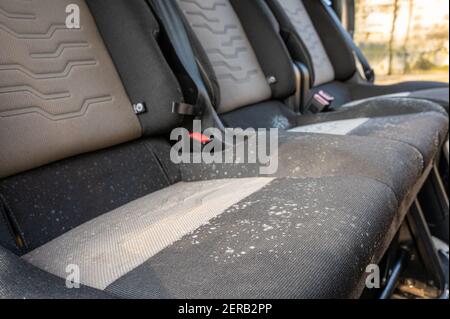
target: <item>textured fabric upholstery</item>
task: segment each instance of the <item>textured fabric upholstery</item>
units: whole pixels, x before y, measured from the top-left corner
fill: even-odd
[[[278,101],[271,101],[249,106],[223,115],[224,122],[228,127],[255,128],[278,128],[284,130],[309,133],[369,136],[401,142],[413,147],[421,153],[426,164],[430,162],[445,140],[448,133],[448,116],[444,109],[435,103],[423,100],[411,98],[397,98],[382,97],[363,101],[357,101],[346,105],[331,112],[309,115],[298,115]]]
[[[257,167],[248,164],[236,165],[182,165],[181,170],[181,183],[141,198],[81,225],[24,256],[25,260],[51,273],[63,277],[66,264],[72,262],[81,266],[83,284],[105,290],[114,296],[128,298],[183,298],[190,294],[190,298],[257,298],[292,298],[359,297],[364,266],[382,255],[403,217],[396,214],[400,202],[421,174],[421,156],[414,149],[400,143],[357,137],[333,137],[303,134],[286,134],[281,136],[279,153],[281,169],[271,178],[259,176]],[[335,271],[341,273],[345,267],[346,284],[342,290],[336,290],[337,285],[327,283]],[[283,276],[274,276],[269,286],[265,278],[277,273],[291,274],[293,268],[299,269],[292,285],[284,286]],[[171,264],[176,260],[181,267],[191,267],[195,259],[196,266],[175,275],[178,265]],[[372,157],[366,158],[369,147],[380,149]],[[338,236],[342,239],[331,246],[329,238]],[[226,289],[217,289],[219,284],[230,281]],[[325,286],[318,290],[311,287],[320,282]],[[197,284],[186,283],[194,277]]]
[[[13,228],[21,239],[22,247],[15,247],[14,252],[18,254],[24,254],[40,246],[74,228],[100,215],[108,212],[136,199],[166,187],[180,179],[176,170],[170,169],[171,175],[160,165],[170,165],[169,159],[156,155],[156,149],[167,156],[170,150],[170,146],[153,139],[134,142],[90,154],[68,159],[2,180],[0,184],[0,192],[5,211]],[[0,244],[4,245],[11,240],[4,239]]]
[[[179,212],[186,215],[186,219],[180,218],[176,210],[162,207],[161,211],[149,210],[148,200],[165,200],[156,193],[89,222],[27,255],[23,258],[45,270],[61,275],[67,263],[72,262],[80,265],[85,283],[120,297],[136,298],[282,298],[357,297],[361,291],[365,266],[384,250],[398,225],[396,213],[398,203],[393,192],[383,184],[370,179],[355,177],[331,177],[315,179],[264,179],[231,181],[237,193],[253,183],[256,188],[241,193],[245,199],[227,195],[229,202],[216,194],[214,184],[208,183],[186,185],[187,194],[194,191],[202,203],[207,203],[219,209],[217,213],[208,209],[205,221],[200,211],[205,205],[198,206],[191,214],[186,205]],[[199,187],[208,191],[210,196],[195,191]],[[187,195],[194,206],[197,198]],[[338,273],[341,280],[331,281]],[[319,289],[314,289],[318,283],[324,283]],[[220,187],[227,187],[228,181]],[[169,206],[175,203],[166,201]]]
[[[322,90],[334,96],[335,100],[332,105],[335,109],[349,102],[369,98],[395,94],[401,96],[428,100],[438,103],[448,111],[448,83],[428,82],[423,81],[411,82],[404,82],[391,85],[375,85],[371,83],[362,83],[353,80],[357,71],[354,50],[349,46],[320,1],[314,0],[266,0],[281,27],[280,32],[289,50],[293,60],[301,62],[307,66],[311,74],[311,83],[312,89],[307,100]]]
[[[335,101],[331,104],[335,110],[353,101],[361,101],[376,98],[395,97],[423,99],[431,101],[440,105],[448,112],[449,100],[449,91],[448,84],[443,83],[425,82],[406,82],[390,85],[376,85],[347,83],[334,81],[314,88],[309,92],[309,98],[320,91],[324,91],[335,97]]]
[[[24,256],[25,260],[36,266],[60,277],[64,276],[67,265],[71,263],[79,265],[81,272],[80,276],[83,284],[99,289],[104,289],[120,277],[131,271],[162,250],[209,221],[219,215],[229,207],[260,189],[270,182],[271,178],[257,178],[255,179],[229,180],[220,180],[192,183],[180,183],[132,202],[107,214],[101,216],[88,222]]]
[[[96,27],[95,23],[84,1],[80,0],[72,1],[67,0],[13,1],[2,0],[0,4],[6,12],[17,12],[23,15],[0,15],[0,40],[2,51],[0,58],[0,147],[0,177],[4,177],[71,156],[111,146],[137,138],[141,135],[142,130],[116,71]],[[66,8],[70,4],[78,5],[83,23],[81,29],[68,29],[65,24]]]
[[[262,71],[259,63],[240,22],[232,6],[228,0],[216,0],[210,3],[205,3],[198,0],[177,0],[181,10],[205,51],[215,72],[221,92],[221,100],[217,110],[221,113],[227,112],[242,106],[267,100],[271,97],[271,89]]]
[[[114,297],[104,292],[83,286],[78,289],[67,289],[65,280],[50,274],[35,267],[24,261],[0,246],[0,299],[111,299]]]
[[[176,78],[165,59],[158,45],[159,26],[149,7],[145,1],[139,0],[122,1],[118,0],[86,0],[88,5],[94,17],[100,32],[110,53],[132,103],[145,103],[146,111],[138,116],[145,136],[150,136],[170,132],[172,128],[180,124],[181,117],[172,112],[172,102],[183,102],[182,90]]]
[[[136,138],[142,133],[151,137],[121,144],[127,139],[112,138],[111,144],[92,145],[95,151],[85,154],[71,153],[24,169],[32,169],[0,179],[0,297],[17,298],[358,298],[364,287],[365,267],[381,260],[399,228],[423,178],[425,168],[433,158],[447,133],[448,120],[445,111],[437,105],[415,99],[384,99],[361,102],[343,107],[339,111],[313,116],[299,116],[279,101],[268,101],[275,96],[280,100],[292,90],[287,83],[290,75],[266,79],[275,65],[287,67],[289,60],[282,44],[268,46],[280,60],[270,65],[268,55],[253,52],[262,45],[259,39],[249,41],[247,35],[257,31],[239,20],[249,15],[234,12],[250,7],[231,0],[177,0],[197,42],[196,52],[205,52],[213,70],[203,70],[204,75],[213,71],[217,82],[208,85],[228,127],[239,123],[247,127],[281,128],[278,148],[271,160],[277,160],[278,170],[270,175],[263,175],[260,164],[245,163],[238,153],[237,164],[175,164],[170,160],[171,143],[162,135],[178,124],[180,118],[168,112],[167,107],[171,100],[182,99],[175,69],[172,74],[163,53],[170,57],[169,47],[159,48],[160,30],[146,2],[138,0],[91,0],[89,10],[83,0],[78,0],[85,23],[79,33],[88,32],[93,39],[85,49],[101,52],[96,71],[81,85],[85,90],[100,91],[104,88],[120,95],[112,101],[123,113],[114,114],[136,129]],[[10,37],[9,20],[26,20],[37,1],[23,1],[23,12],[17,11],[16,2],[0,0],[0,41]],[[69,265],[79,267],[82,286],[77,291],[64,287]],[[134,104],[143,98],[149,112],[135,116],[121,81]],[[123,25],[135,31],[128,38],[119,25],[110,26],[107,22],[118,17],[125,18]],[[98,34],[89,12],[93,13],[118,71],[114,67]],[[101,135],[111,132],[91,120],[88,127]],[[43,7],[53,4],[58,8],[68,2],[59,0],[42,0]],[[77,143],[61,127],[60,140]],[[277,23],[268,16],[259,16],[258,21],[267,21],[277,31]],[[65,56],[77,48],[63,46],[58,55]],[[49,19],[57,14],[48,9],[38,13]],[[67,83],[62,81],[47,83],[50,90]],[[108,125],[119,125],[107,116],[103,116]],[[152,71],[165,73],[160,79],[153,77]],[[147,42],[135,50],[129,49],[140,41]],[[253,135],[241,143],[250,143],[259,137]],[[60,34],[68,30],[49,30],[50,34]],[[267,39],[279,41],[273,31]],[[113,44],[114,33],[121,38]],[[30,48],[34,50],[35,42],[30,40]],[[297,127],[296,132],[284,131]]]
[[[272,99],[283,99],[294,94],[295,90],[296,78],[289,53],[279,34],[279,27],[275,18],[264,0],[247,1],[233,0],[229,0],[240,20],[258,59],[262,69],[266,77],[272,77],[277,80],[269,82],[272,92]]]
[[[423,100],[419,100],[407,98],[379,98],[359,102],[355,102],[334,112],[326,113],[315,116],[307,116],[299,118],[299,126],[303,127],[313,124],[332,122],[361,118],[369,120],[360,122],[361,125],[356,126],[346,133],[363,136],[371,136],[394,140],[402,142],[412,146],[421,152],[426,164],[434,157],[447,138],[448,132],[448,118],[447,114],[439,105]],[[322,133],[325,126],[316,126],[316,133]],[[306,128],[309,133],[313,131]],[[301,128],[296,131],[302,131]]]
[[[391,239],[397,203],[393,194],[383,184],[361,178],[348,177],[298,180],[292,179],[278,179],[233,206],[216,218],[167,248],[108,287],[106,291],[122,297],[143,298],[344,298],[360,297],[365,267],[372,262],[376,251],[384,251],[386,245]],[[348,194],[354,195],[351,200]]]
[[[293,27],[300,37],[302,42],[306,47],[312,60],[314,79],[314,85],[316,86],[335,80],[335,75],[333,66],[331,63],[327,53],[317,32],[301,0],[280,0],[278,2],[293,26]]]

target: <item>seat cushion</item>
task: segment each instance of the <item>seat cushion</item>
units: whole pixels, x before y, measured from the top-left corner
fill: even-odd
[[[221,114],[221,119],[227,127],[247,129],[248,128],[277,128],[281,130],[286,130],[297,125],[297,114],[293,113],[294,112],[281,102],[276,100],[271,100],[241,108],[232,112]]]
[[[161,189],[179,181],[178,171],[172,167],[169,156],[171,145],[158,139],[144,139],[111,148],[60,161],[31,171],[0,180],[0,213],[4,212],[6,222],[2,223],[2,214],[0,214],[0,229],[10,225],[14,234],[11,238],[3,238],[10,233],[5,229],[0,236],[0,245],[6,246],[19,256],[40,246],[74,228],[94,218],[150,193]],[[20,246],[16,245],[16,237],[20,237]]]
[[[24,256],[25,260],[53,274],[64,277],[66,266],[70,264],[76,264],[80,267],[82,283],[100,289],[104,289],[116,280],[165,248],[220,214],[229,207],[255,192],[270,182],[271,178],[257,178],[237,180],[218,180],[195,183],[179,183],[134,201],[115,210],[92,220],[82,225]]]
[[[448,113],[449,101],[449,88],[447,83],[431,82],[406,82],[390,85],[354,84],[350,82],[346,83],[333,81],[313,88],[309,94],[310,97],[322,90],[326,92],[334,97],[333,108],[338,108],[353,101],[368,100],[366,99],[376,98],[397,97],[423,99],[434,102],[445,108]]]
[[[317,178],[335,176],[360,176],[376,180],[390,187],[400,201],[412,190],[423,173],[425,168],[422,155],[415,148],[400,142],[373,137],[345,136],[303,133],[281,132],[279,136],[279,144],[276,152],[272,149],[271,163],[277,166],[276,172],[270,175],[264,175],[260,173],[261,163],[252,164],[240,157],[236,158],[237,163],[231,164],[185,164],[181,166],[182,179],[189,182],[213,179],[241,178],[245,177],[302,178]],[[255,142],[254,138],[249,138],[249,142]]]
[[[365,101],[354,102],[333,112],[300,117],[298,122],[299,127],[292,129],[296,132],[310,132],[339,135],[347,135],[370,136],[399,141],[419,149],[427,166],[445,140],[448,133],[448,117],[445,111],[437,104],[423,100],[404,98],[378,98]]]
[[[182,180],[188,182],[216,179],[266,177],[278,178],[283,177],[294,177],[299,178],[333,176],[359,176],[371,178],[385,184],[393,190],[399,200],[405,197],[423,173],[424,166],[421,154],[412,147],[403,143],[379,138],[284,132],[279,135],[279,148],[271,160],[277,167],[276,173],[269,176],[260,174],[260,164],[251,164],[242,158],[239,164],[189,164],[177,166],[170,161],[170,144],[160,139],[144,139],[109,149],[65,160],[29,172],[5,179],[0,182],[0,219],[6,218],[1,223],[0,244],[19,255],[25,254],[45,244],[72,229],[99,216],[139,198],[169,186]],[[17,237],[21,240],[18,246]]]
[[[227,127],[254,128],[276,128],[293,132],[314,133],[336,135],[354,135],[375,137],[387,140],[394,140],[412,146],[422,154],[426,166],[438,150],[448,132],[448,115],[439,105],[425,100],[408,98],[401,98],[381,97],[368,100],[353,102],[331,112],[309,115],[298,115],[278,101],[269,101],[245,107],[222,115],[221,117]],[[376,150],[370,149],[368,154]]]
[[[439,104],[445,108],[448,113],[449,109],[449,89],[450,88],[447,87],[443,88],[439,88],[424,90],[420,90],[412,92],[410,92],[409,97],[414,98],[422,99],[426,99],[434,102]]]
[[[449,87],[447,83],[418,81],[413,82],[405,82],[389,85],[355,84],[349,83],[348,84],[353,100],[359,100],[374,97],[378,97],[386,95],[396,95],[403,97],[413,96],[419,98],[421,97],[425,99],[432,98],[434,94],[439,99],[448,103],[448,91]],[[447,92],[447,97],[444,97],[446,92]]]
[[[282,179],[260,178],[209,181],[194,183],[181,183],[140,199],[82,225],[23,257],[28,262],[59,276],[64,276],[67,264],[80,265],[82,283],[122,297],[145,298],[260,298],[357,297],[361,292],[365,267],[380,258],[398,226],[399,218],[397,214],[398,203],[393,192],[383,184],[366,178],[354,177],[332,177],[316,179]]]
[[[0,246],[0,298],[3,299],[92,299],[110,299],[114,296],[109,295],[104,292],[87,287],[82,286],[78,289],[67,289],[66,280],[50,274],[37,268],[22,260],[12,253]]]

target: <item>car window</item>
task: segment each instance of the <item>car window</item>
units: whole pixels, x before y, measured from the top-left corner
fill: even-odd
[[[369,60],[377,75],[377,83],[382,84],[389,84],[404,81],[426,80],[433,81],[443,81],[448,82],[449,58],[449,7],[448,0],[356,0],[355,5],[354,38]]]

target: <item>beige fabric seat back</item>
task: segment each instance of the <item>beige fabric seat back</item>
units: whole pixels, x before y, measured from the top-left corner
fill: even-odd
[[[218,113],[229,112],[244,106],[261,102],[270,99],[272,95],[271,89],[243,27],[229,0],[208,1],[198,0],[177,0],[180,10],[203,48],[210,62],[218,82],[221,94],[221,101],[217,108]]]
[[[314,82],[314,86],[316,86],[330,82],[335,79],[335,71],[324,46],[304,5],[302,0],[277,0],[295,29],[298,35],[307,49],[311,58],[315,77]]]
[[[110,57],[99,34],[93,18],[84,0],[0,0],[0,178],[8,176],[75,155],[108,147],[140,137],[142,129]],[[73,5],[80,10],[80,29],[67,29],[66,21],[68,14],[66,10],[69,5]]]

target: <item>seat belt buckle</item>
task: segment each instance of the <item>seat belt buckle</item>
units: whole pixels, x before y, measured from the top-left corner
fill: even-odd
[[[319,90],[319,95],[325,99],[331,104],[333,101],[334,103],[335,98],[336,97],[332,96],[326,92],[322,90],[320,92]]]
[[[329,102],[321,96],[318,94],[314,94],[314,95],[311,100],[310,100],[306,109],[306,113],[315,114],[320,113],[324,111],[330,106],[330,102]]]
[[[328,110],[335,99],[334,97],[323,91],[319,91],[318,93],[314,94],[314,95],[308,104],[307,108],[306,109],[306,113],[310,113],[315,114],[323,112]]]

